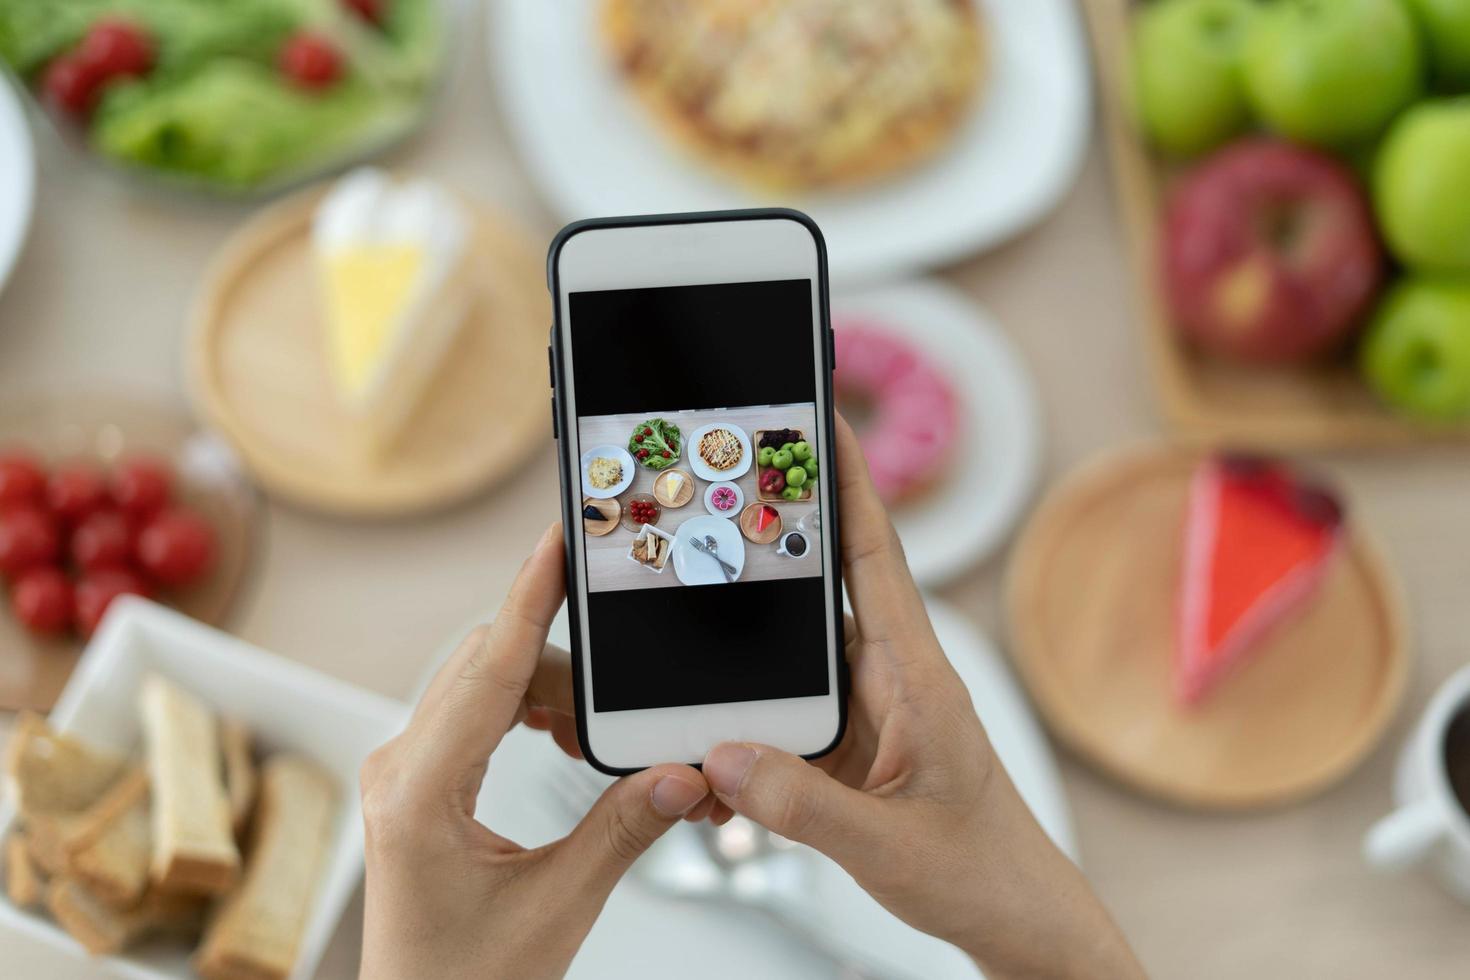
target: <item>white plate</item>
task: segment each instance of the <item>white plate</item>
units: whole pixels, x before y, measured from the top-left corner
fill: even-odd
[[[13,76],[0,69],[0,289],[2,289],[19,257],[30,223],[35,197],[35,164],[29,127],[20,94],[15,90]]]
[[[708,511],[714,516],[729,519],[737,518],[744,506],[744,497],[742,489],[737,484],[728,482],[717,482],[710,485],[706,490],[704,496],[704,503]],[[713,493],[718,488],[727,488],[734,491],[735,501],[730,510],[721,512],[713,503]]]
[[[661,566],[653,565],[642,562],[633,556],[632,551],[634,546],[642,535],[644,531],[639,531],[630,543],[626,556],[628,560],[654,574],[662,574],[667,568],[669,564],[668,560]],[[653,525],[643,525],[643,530],[656,537],[670,541],[670,547],[671,551],[677,547],[673,535]]]
[[[728,423],[720,422],[702,426],[689,435],[684,444],[684,457],[696,476],[709,481],[724,481],[737,479],[745,474],[750,468],[752,461],[752,445],[748,434],[738,426]],[[698,454],[699,441],[706,433],[721,428],[728,429],[737,436],[742,448],[742,458],[733,468],[723,471],[714,469],[706,464]]]
[[[631,874],[616,888],[567,975],[576,980],[648,980],[687,975],[686,964],[698,963],[701,980],[801,980],[832,975],[832,967],[757,913],[744,914],[690,902],[676,902],[651,894]],[[995,649],[958,612],[934,599],[928,599],[930,615],[938,637],[971,695],[991,742],[1017,788],[1052,840],[1075,861],[1077,852],[1067,803],[1051,751],[1022,693]],[[977,971],[960,952],[901,923],[858,888],[840,867],[811,852],[817,884],[809,898],[811,913],[828,933],[883,962],[893,962],[905,975],[940,980],[977,977]],[[546,734],[517,727],[501,742],[479,797],[477,818],[523,846],[538,847],[565,834],[573,824],[549,781],[565,771],[559,750]],[[564,609],[551,627],[551,641],[566,647],[569,637]],[[468,626],[435,657],[436,668],[453,651]],[[670,833],[691,832],[682,826]]]
[[[950,146],[932,161],[885,181],[847,191],[763,199],[699,163],[671,143],[616,76],[595,33],[595,0],[496,0],[490,20],[490,58],[504,110],[527,169],[564,220],[611,214],[634,214],[786,204],[808,212],[824,231],[833,277],[847,282],[943,264],[999,243],[1040,219],[1071,185],[1083,159],[1090,121],[1090,76],[1084,38],[1075,5],[1069,0],[981,0],[991,49],[987,92]]]
[[[589,449],[581,455],[582,490],[584,495],[596,499],[607,499],[615,497],[624,492],[632,483],[636,475],[636,464],[630,453],[622,447],[609,444],[605,444]],[[612,487],[605,489],[592,488],[588,476],[588,465],[596,457],[611,457],[617,459],[622,465],[622,479]]]
[[[938,483],[913,500],[898,504],[890,511],[914,576],[920,584],[933,586],[947,581],[990,554],[1006,539],[1030,502],[1042,456],[1042,431],[1038,398],[1031,375],[1011,342],[985,311],[960,292],[935,280],[926,279],[834,296],[832,319],[836,330],[849,318],[886,326],[918,347],[947,370],[962,412],[954,458]]]
[[[673,561],[675,573],[684,585],[709,585],[726,583],[724,573],[714,558],[695,550],[689,542],[696,535],[702,540],[707,536],[712,536],[718,544],[718,556],[734,568],[733,579],[737,580],[743,569],[745,558],[745,543],[737,525],[732,521],[716,516],[697,516],[684,521],[676,530],[673,548]]]
[[[364,845],[357,773],[368,754],[400,731],[408,716],[408,706],[355,687],[269,653],[146,600],[126,596],[112,605],[48,719],[54,727],[118,751],[135,749],[140,738],[136,698],[143,677],[154,670],[178,682],[225,715],[244,721],[267,750],[291,750],[308,756],[335,777],[339,794],[338,810],[322,858],[322,870],[290,980],[311,977],[362,874]],[[0,946],[8,963],[19,951],[32,969],[0,970],[6,976],[76,975],[63,963],[44,969],[9,931],[40,941],[90,975],[146,980],[195,977],[189,963],[191,946],[159,938],[119,956],[94,958],[44,915],[16,909],[0,894]],[[0,839],[6,835],[13,815],[8,804],[0,809]]]

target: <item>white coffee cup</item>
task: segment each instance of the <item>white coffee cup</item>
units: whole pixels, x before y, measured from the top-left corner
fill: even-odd
[[[777,550],[778,555],[795,558],[804,557],[810,550],[810,543],[806,536],[799,531],[788,531],[782,537]],[[799,542],[793,550],[792,542]]]
[[[1414,732],[1401,751],[1394,782],[1394,799],[1400,808],[1371,827],[1363,839],[1363,857],[1376,869],[1395,872],[1427,861],[1450,892],[1470,904],[1470,813],[1457,797],[1450,780],[1446,748],[1451,723],[1464,712],[1470,713],[1470,666],[1451,676],[1434,696]],[[1470,753],[1470,743],[1459,751]]]

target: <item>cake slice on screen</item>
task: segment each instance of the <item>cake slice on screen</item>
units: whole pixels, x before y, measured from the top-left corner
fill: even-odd
[[[329,374],[337,399],[352,419],[354,442],[369,456],[381,455],[392,446],[436,378],[465,320],[472,292],[468,264],[470,222],[459,203],[448,193],[423,179],[398,182],[379,170],[365,168],[343,178],[318,206],[312,235],[322,293]]]
[[[1190,705],[1205,699],[1220,681],[1258,648],[1265,635],[1312,604],[1343,538],[1343,508],[1334,493],[1303,480],[1282,461],[1243,455],[1218,455],[1200,463],[1192,479],[1186,521],[1175,668],[1175,692],[1180,701]]]

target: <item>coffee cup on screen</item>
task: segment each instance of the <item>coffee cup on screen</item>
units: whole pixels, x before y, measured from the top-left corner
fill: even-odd
[[[1364,836],[1363,851],[1368,863],[1379,870],[1400,870],[1425,862],[1432,868],[1448,890],[1470,904],[1470,666],[1451,676],[1437,692],[1400,755],[1394,783],[1394,799],[1400,809],[1377,822]]]
[[[809,543],[805,535],[798,531],[791,531],[783,535],[777,550],[777,554],[793,558],[800,558],[806,555],[809,549]]]

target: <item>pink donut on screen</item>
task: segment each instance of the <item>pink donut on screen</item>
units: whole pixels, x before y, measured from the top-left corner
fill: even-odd
[[[836,369],[833,381],[840,409],[846,399],[866,409],[866,417],[859,421],[858,436],[879,496],[889,502],[897,501],[929,485],[947,464],[958,432],[958,409],[953,389],[943,372],[893,329],[863,321],[846,321],[835,326]]]

